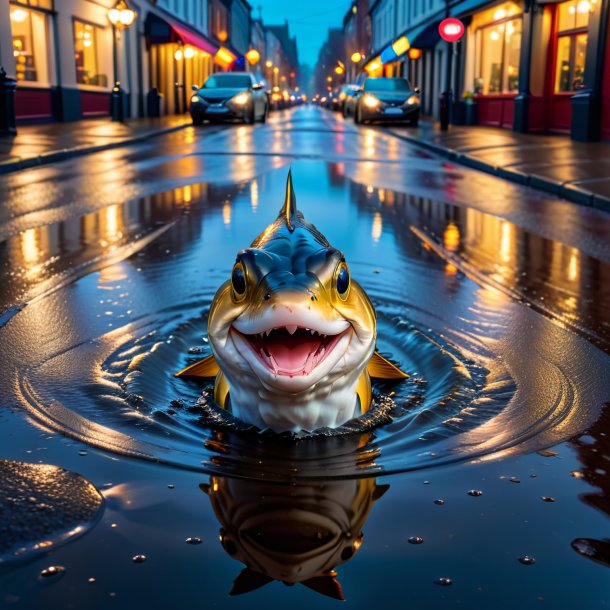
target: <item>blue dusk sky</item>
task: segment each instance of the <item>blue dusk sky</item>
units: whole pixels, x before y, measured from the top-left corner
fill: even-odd
[[[329,27],[340,27],[344,16],[351,4],[351,0],[340,2],[336,0],[312,0],[302,1],[280,0],[248,0],[253,8],[252,15],[258,19],[259,13],[259,6],[262,10],[262,17],[265,25],[276,25],[283,24],[284,20],[288,19],[291,36],[296,36],[300,63],[307,63],[313,67],[316,63],[319,49],[325,40]]]

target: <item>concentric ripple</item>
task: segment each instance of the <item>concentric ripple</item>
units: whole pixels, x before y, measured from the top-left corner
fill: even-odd
[[[206,335],[207,312],[217,286],[227,278],[236,254],[277,214],[276,196],[284,171],[257,178],[255,192],[251,183],[218,188],[211,199],[190,202],[190,211],[137,255],[87,276],[24,308],[2,332],[7,343],[18,338],[45,339],[28,365],[15,371],[22,402],[32,416],[43,424],[105,450],[208,473],[274,481],[358,477],[431,467],[463,459],[486,459],[507,452],[530,451],[547,447],[578,433],[593,421],[610,393],[608,380],[596,373],[608,365],[608,356],[589,341],[492,286],[478,284],[424,246],[415,234],[394,223],[396,212],[370,199],[370,190],[330,171],[331,179],[320,185],[320,163],[302,162],[293,168],[300,207],[336,247],[343,249],[353,274],[371,297],[378,316],[378,350],[408,372],[411,378],[401,383],[374,383],[374,406],[367,414],[335,430],[320,430],[296,436],[257,430],[239,421],[212,402],[210,384],[175,379],[174,372],[210,353]],[[419,209],[406,199],[403,212],[412,225]],[[435,232],[442,235],[444,221],[422,216],[419,222],[440,223]],[[344,222],[335,222],[338,213]]]

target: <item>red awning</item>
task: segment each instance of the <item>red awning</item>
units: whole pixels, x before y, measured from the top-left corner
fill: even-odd
[[[215,46],[200,34],[170,19],[166,19],[178,38],[183,44],[192,46],[213,55],[218,51],[218,47]]]
[[[147,45],[155,44],[174,43],[180,43],[194,47],[211,55],[215,55],[219,48],[211,42],[202,34],[190,27],[166,16],[162,17],[149,11],[145,23],[145,30]]]

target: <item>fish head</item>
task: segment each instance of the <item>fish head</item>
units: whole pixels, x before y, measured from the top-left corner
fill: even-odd
[[[286,200],[278,218],[256,238],[250,247],[239,252],[229,279],[219,288],[211,307],[208,323],[208,333],[213,351],[220,368],[226,377],[232,392],[235,385],[254,383],[271,393],[295,395],[306,393],[314,388],[331,390],[342,378],[357,379],[375,350],[376,322],[374,309],[364,290],[352,277],[343,253],[330,245],[324,236],[298,212],[289,173]]]

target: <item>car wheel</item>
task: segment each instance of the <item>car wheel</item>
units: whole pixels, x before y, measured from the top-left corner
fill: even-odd
[[[192,117],[192,122],[194,126],[199,126],[203,125],[203,118],[200,116],[195,115],[193,116]]]

